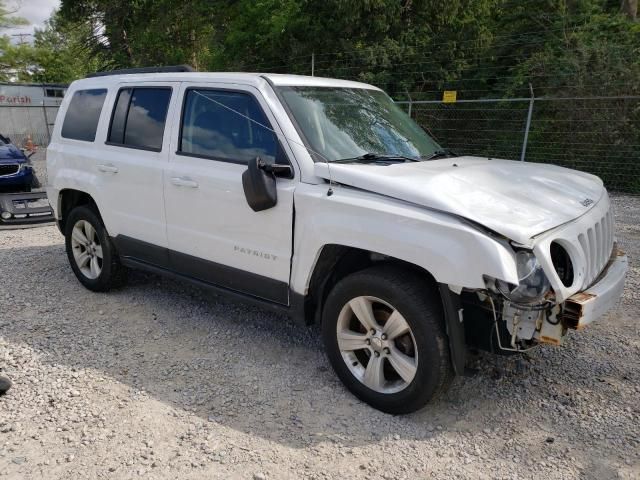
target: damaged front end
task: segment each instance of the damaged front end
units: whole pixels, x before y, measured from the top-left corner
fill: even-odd
[[[614,245],[610,259],[598,278],[584,291],[578,292],[559,302],[548,277],[532,250],[516,250],[515,255],[517,265],[519,284],[514,285],[489,277],[485,277],[486,289],[463,291],[461,298],[464,310],[466,339],[469,345],[498,353],[509,353],[526,351],[541,343],[560,345],[569,329],[578,330],[603,315],[616,304],[622,294],[627,267],[627,257]],[[569,276],[574,273],[566,268],[556,268],[553,274]]]
[[[485,295],[488,302],[496,331],[496,340],[500,349],[510,351],[521,351],[530,348],[538,343],[551,343],[559,346],[566,331],[560,320],[559,315],[561,308],[556,303],[550,282],[542,266],[533,252],[526,249],[516,249],[515,257],[519,283],[515,285],[496,279],[486,277],[487,290]],[[504,345],[502,341],[504,335],[500,335],[499,319],[504,325],[508,334],[508,344]]]

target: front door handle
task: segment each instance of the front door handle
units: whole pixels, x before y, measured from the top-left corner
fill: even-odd
[[[176,186],[181,187],[194,188],[198,188],[198,183],[195,181],[187,177],[172,177],[171,179],[171,183]]]
[[[113,174],[118,173],[118,168],[112,164],[98,164],[97,167],[100,172],[107,173],[111,173]]]

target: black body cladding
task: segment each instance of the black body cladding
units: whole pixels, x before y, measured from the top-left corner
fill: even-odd
[[[135,262],[135,267],[140,268],[150,267],[154,271],[158,273],[167,273],[179,276],[188,280],[195,280],[222,289],[246,295],[281,305],[287,305],[289,297],[289,284],[249,272],[188,255],[124,236],[119,235],[112,239],[124,264]]]

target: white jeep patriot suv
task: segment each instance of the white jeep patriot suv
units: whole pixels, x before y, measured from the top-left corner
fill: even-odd
[[[621,297],[628,259],[615,246],[613,216],[607,192],[596,176],[555,166],[457,155],[442,148],[382,91],[370,85],[333,79],[269,74],[189,72],[187,67],[114,71],[73,82],[61,106],[47,153],[48,192],[72,268],[79,281],[90,290],[106,291],[123,283],[128,267],[172,275],[289,314],[305,324],[320,322],[326,352],[338,376],[357,397],[381,410],[394,413],[413,412],[446,388],[454,374],[463,371],[468,346],[497,352],[521,352],[540,343],[560,344],[568,329],[580,329],[605,313]]]

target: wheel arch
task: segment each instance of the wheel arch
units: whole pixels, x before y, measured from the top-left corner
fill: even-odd
[[[82,205],[86,205],[91,206],[102,220],[97,204],[93,198],[89,193],[80,190],[72,189],[63,189],[58,193],[57,206],[58,216],[57,223],[59,230],[64,234],[66,226],[66,220],[70,212],[76,207]]]
[[[449,289],[449,285],[438,283],[432,273],[422,267],[392,256],[354,247],[336,244],[329,244],[322,247],[310,277],[309,284],[305,295],[300,295],[293,292],[292,307],[304,320],[306,324],[320,324],[325,301],[334,285],[347,276],[375,265],[392,265],[400,269],[416,274],[430,286],[441,302],[445,326],[448,337],[452,363],[456,373],[461,374],[464,369],[466,346],[460,312],[461,306],[459,295]]]
[[[315,297],[319,302],[317,306],[321,307],[332,287],[340,280],[348,275],[377,264],[392,264],[400,268],[415,271],[425,278],[431,284],[436,285],[433,275],[425,269],[395,257],[364,249],[336,244],[329,244],[322,247],[310,278],[307,296]],[[316,314],[314,322],[321,317],[321,312]]]

